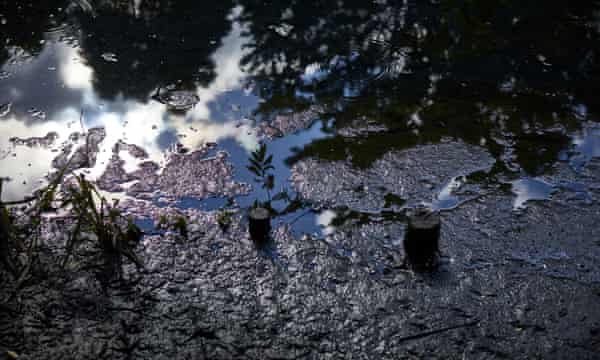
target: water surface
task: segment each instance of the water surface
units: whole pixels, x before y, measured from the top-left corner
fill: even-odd
[[[3,200],[18,200],[43,185],[55,159],[62,151],[73,152],[82,139],[72,135],[101,127],[107,133],[98,146],[95,164],[79,169],[97,179],[114,159],[114,145],[120,142],[140,147],[147,155],[138,159],[126,151],[116,151],[127,173],[135,171],[140,163],[151,161],[164,167],[168,154],[181,149],[191,152],[216,142],[215,151],[228,151],[234,181],[254,185],[250,193],[235,196],[236,203],[244,207],[267,196],[246,168],[248,154],[264,141],[274,156],[275,188],[294,195],[297,190],[288,182],[295,165],[309,158],[325,163],[341,162],[354,169],[366,184],[383,156],[413,149],[418,158],[421,147],[447,141],[473,145],[494,158],[493,167],[485,160],[479,172],[449,171],[439,178],[420,169],[419,182],[432,190],[412,198],[399,191],[386,191],[385,196],[397,197],[396,212],[404,202],[426,202],[441,210],[450,210],[495,184],[511,187],[517,209],[531,201],[549,199],[554,187],[539,189],[558,163],[567,163],[577,174],[600,153],[598,85],[600,56],[596,46],[600,37],[599,8],[593,1],[544,5],[544,12],[527,2],[469,4],[402,2],[323,1],[308,4],[241,0],[202,4],[192,1],[52,1],[39,4],[20,2],[0,7],[0,63],[0,175],[11,180],[4,185]],[[282,221],[298,223],[296,227],[309,233],[329,224],[320,224],[333,216],[308,198],[301,207]],[[157,91],[183,90],[198,96],[199,102],[187,111],[174,111],[154,97]],[[176,206],[215,209],[225,205],[227,195],[217,190],[202,198],[181,198]],[[370,211],[379,212],[390,207],[383,201]]]

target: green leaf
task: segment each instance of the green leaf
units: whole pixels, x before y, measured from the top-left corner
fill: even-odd
[[[249,159],[250,163],[259,169],[262,169],[263,165],[261,162],[253,159]]]
[[[265,145],[264,143],[260,145],[259,151],[258,153],[261,160],[264,160],[266,154],[267,148],[266,143]]]
[[[271,164],[273,159],[273,155],[271,153],[271,156],[270,154],[264,162],[265,165],[269,165]]]
[[[247,166],[247,169],[251,171],[251,172],[257,176],[260,176],[260,168],[259,170],[256,166],[252,165],[251,166]]]

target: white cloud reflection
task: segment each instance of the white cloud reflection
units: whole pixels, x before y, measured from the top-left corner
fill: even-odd
[[[332,224],[337,215],[335,211],[331,210],[324,210],[316,216],[316,224],[322,228],[322,233],[326,236],[334,233],[336,228]]]
[[[101,100],[95,92],[93,85],[93,71],[82,59],[77,49],[60,43],[48,43],[58,55],[58,73],[65,89],[81,94],[79,102],[66,104],[64,109],[53,112],[44,123],[27,121],[26,115],[11,115],[0,120],[0,176],[8,176],[15,179],[4,186],[3,200],[15,200],[39,186],[39,182],[51,169],[51,161],[58,153],[59,145],[67,140],[70,134],[81,130],[80,121],[81,109],[85,109],[84,123],[87,128],[104,126],[107,136],[100,146],[96,167],[89,172],[92,177],[102,174],[112,154],[112,147],[120,140],[142,147],[149,155],[150,159],[159,162],[164,159],[164,144],[159,141],[160,134],[175,134],[183,145],[191,149],[197,148],[208,142],[214,142],[231,137],[249,151],[254,149],[258,142],[256,135],[248,123],[240,123],[242,112],[216,114],[222,107],[213,105],[222,101],[235,101],[235,96],[246,96],[242,88],[245,75],[238,64],[244,54],[242,47],[246,39],[241,37],[242,27],[234,21],[232,30],[223,40],[222,45],[213,55],[213,60],[216,65],[216,79],[206,88],[199,87],[196,91],[201,101],[185,115],[169,113],[166,106],[155,101],[144,103],[121,98],[111,102]],[[23,146],[10,147],[9,138],[14,137],[28,138],[45,136],[48,132],[56,132],[60,136],[52,148],[30,148]],[[126,161],[126,169],[133,170],[139,160],[121,153],[121,157]]]

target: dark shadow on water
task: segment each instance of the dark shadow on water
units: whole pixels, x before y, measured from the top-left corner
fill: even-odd
[[[484,145],[496,158],[509,150],[517,153],[507,168],[533,175],[544,173],[558,158],[559,152],[570,143],[569,132],[579,129],[582,104],[587,117],[597,117],[600,112],[600,102],[592,94],[598,92],[600,73],[600,58],[596,44],[600,38],[597,17],[599,5],[595,0],[576,3],[555,2],[542,9],[528,1],[461,3],[452,4],[424,2],[392,3],[366,3],[362,1],[345,1],[343,8],[332,2],[287,4],[272,2],[265,12],[262,2],[247,0],[240,18],[247,24],[254,41],[251,52],[242,60],[256,75],[262,97],[267,99],[256,111],[267,117],[280,109],[305,107],[307,99],[322,106],[335,120],[331,129],[335,136],[318,140],[298,151],[288,159],[288,164],[310,156],[330,160],[344,160],[349,154],[354,165],[365,168],[390,149],[402,149],[448,137]],[[367,128],[362,119],[382,125],[385,130],[348,137],[338,132],[349,127]],[[278,63],[282,66],[276,71],[266,64]]]
[[[113,99],[120,94],[144,102],[148,100],[149,94],[159,86],[174,85],[181,89],[194,90],[196,86],[209,84],[215,77],[215,65],[210,57],[221,44],[220,41],[231,28],[231,23],[227,18],[234,4],[230,1],[208,3],[189,0],[175,1],[142,1],[139,9],[134,11],[131,7],[121,5],[120,1],[106,1],[92,11],[80,11],[75,13],[76,20],[83,33],[81,41],[81,51],[88,64],[94,69],[94,87],[102,98]],[[106,54],[116,54],[116,61],[106,61]]]

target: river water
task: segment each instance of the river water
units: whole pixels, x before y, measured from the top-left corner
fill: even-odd
[[[332,1],[305,8],[280,3],[222,2],[215,6],[190,2],[82,1],[51,1],[41,5],[20,2],[2,9],[2,59],[0,138],[2,176],[10,179],[4,190],[4,200],[17,200],[37,189],[52,169],[52,160],[72,142],[68,135],[102,126],[107,134],[99,146],[96,165],[84,171],[98,178],[110,162],[113,146],[120,141],[143,148],[147,156],[137,160],[125,152],[118,153],[128,172],[144,161],[164,162],[165,155],[177,144],[193,151],[210,142],[229,152],[236,180],[252,184],[252,176],[246,169],[247,155],[266,139],[275,158],[276,187],[288,190],[289,168],[304,158],[345,161],[365,169],[384,154],[450,138],[484,148],[495,158],[494,181],[513,184],[517,208],[529,197],[540,198],[536,180],[548,173],[556,162],[566,161],[576,169],[600,153],[596,121],[598,116],[596,43],[599,35],[598,11],[589,1],[578,5],[552,5],[544,15],[526,5],[515,5],[494,13],[492,4],[469,7],[409,3],[338,4]],[[175,111],[152,94],[178,89],[197,95],[199,101],[186,111]],[[418,199],[445,208],[456,206],[444,183],[431,198]],[[272,142],[262,130],[268,124],[273,124]],[[17,141],[49,135],[52,141]],[[249,198],[263,197],[254,189]],[[206,197],[220,197],[219,190]],[[239,198],[241,205],[251,200]],[[222,202],[212,200],[213,208]]]
[[[256,201],[267,202],[278,211],[277,224],[289,225],[294,236],[305,234],[327,241],[337,257],[358,261],[380,276],[386,268],[381,249],[398,246],[406,209],[423,202],[445,214],[449,229],[445,236],[478,239],[476,244],[465,243],[456,248],[469,254],[457,271],[484,272],[503,261],[521,262],[549,276],[595,284],[599,275],[577,267],[597,269],[597,260],[588,257],[599,249],[581,240],[598,231],[593,229],[600,188],[597,162],[600,157],[600,6],[594,1],[536,3],[532,1],[447,2],[443,1],[266,1],[51,0],[40,2],[17,1],[0,3],[0,177],[5,178],[1,200],[12,201],[27,197],[46,184],[50,175],[86,150],[86,161],[71,161],[72,170],[94,181],[106,197],[130,201],[126,207],[149,232],[154,218],[143,209],[197,210],[208,213],[221,208],[244,210]],[[264,189],[247,168],[251,154],[262,144],[273,157],[273,188]],[[534,239],[568,224],[575,226],[575,243],[551,242],[538,249]],[[562,223],[556,212],[537,205],[574,207]],[[505,281],[487,273],[476,281],[500,280],[499,290],[510,288]],[[524,244],[518,242],[520,227],[530,229]],[[495,304],[497,310],[511,308],[510,300]],[[513,238],[510,246],[487,240]],[[547,354],[549,348],[539,352],[524,344],[529,354]],[[460,261],[450,249],[449,262]],[[324,265],[323,274],[331,275],[333,270]],[[243,279],[233,284],[243,291]],[[421,290],[410,289],[417,299]],[[277,252],[270,259],[280,261]]]

